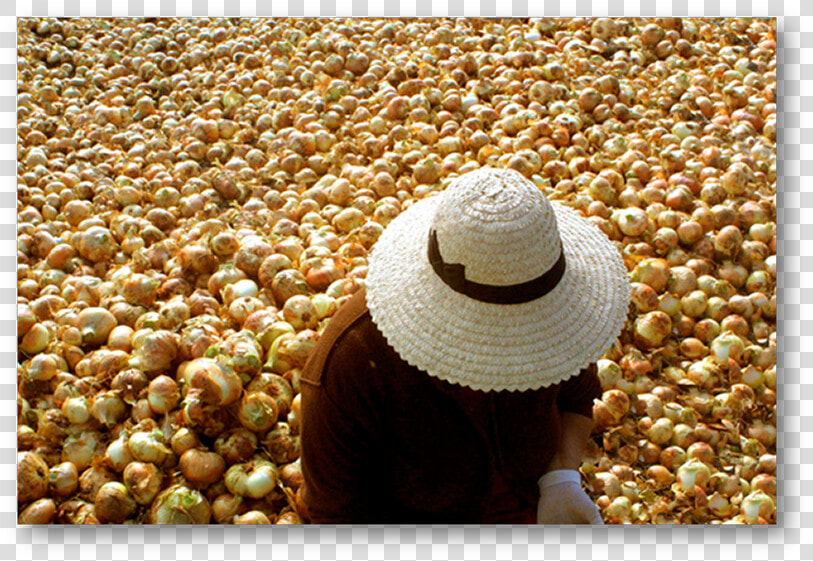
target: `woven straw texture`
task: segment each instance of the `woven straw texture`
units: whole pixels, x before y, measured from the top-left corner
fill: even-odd
[[[441,379],[484,391],[520,391],[538,389],[567,379],[597,359],[615,342],[626,318],[630,296],[628,276],[619,251],[601,231],[571,209],[545,199],[537,187],[512,170],[483,170],[462,176],[439,195],[419,201],[390,223],[372,250],[367,279],[367,301],[373,319],[389,343],[406,362]],[[465,265],[467,279],[485,284],[508,285],[524,282],[543,274],[558,258],[559,238],[567,261],[566,272],[556,287],[544,296],[523,304],[493,304],[480,302],[454,291],[437,276],[427,258],[427,242],[430,229],[435,227],[443,261]]]

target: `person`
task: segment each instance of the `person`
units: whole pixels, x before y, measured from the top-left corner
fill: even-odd
[[[625,321],[631,294],[627,272],[617,247],[597,228],[569,207],[547,200],[538,187],[515,171],[484,168],[459,176],[437,195],[417,201],[389,224],[371,250],[365,285],[341,306],[329,322],[302,371],[302,498],[312,523],[455,524],[602,523],[598,510],[582,487],[578,469],[592,428],[592,403],[601,393],[595,362],[615,342]]]

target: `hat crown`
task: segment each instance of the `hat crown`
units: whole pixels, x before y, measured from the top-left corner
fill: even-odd
[[[456,178],[440,196],[433,223],[441,256],[444,262],[464,265],[466,280],[496,286],[507,286],[524,283],[545,274],[558,260],[562,249],[555,215],[551,204],[534,184],[516,171],[484,168]]]

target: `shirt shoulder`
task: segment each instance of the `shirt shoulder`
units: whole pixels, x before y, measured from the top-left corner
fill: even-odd
[[[366,302],[365,289],[361,288],[349,299],[339,309],[331,318],[312,351],[303,369],[301,380],[306,383],[316,386],[320,386],[328,361],[333,359],[337,348],[352,345],[358,354],[363,348],[356,339],[363,339],[360,333],[355,333],[371,321]],[[336,358],[345,361],[353,357],[354,353],[344,353],[340,352],[341,356]],[[354,341],[345,341],[349,338]]]

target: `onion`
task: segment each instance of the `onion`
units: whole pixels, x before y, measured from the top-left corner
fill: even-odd
[[[49,477],[49,469],[47,464],[37,453],[29,451],[25,451],[17,453],[17,498],[18,502],[28,502],[43,498],[48,493]]]
[[[285,422],[280,421],[266,435],[262,443],[272,460],[277,464],[286,464],[299,458],[301,451],[301,446],[300,437],[294,434],[289,424]]]
[[[208,524],[211,518],[211,508],[205,497],[199,492],[182,485],[174,485],[161,492],[152,503],[149,514],[149,523],[154,524]]]
[[[49,485],[51,493],[58,497],[68,497],[74,494],[78,487],[78,472],[74,464],[70,462],[63,462],[50,468],[48,476]]]
[[[156,429],[150,432],[141,431],[133,433],[128,440],[128,446],[133,457],[138,461],[148,463],[154,463],[160,467],[172,457],[172,451],[163,444],[163,434],[160,430]]]
[[[236,516],[240,515],[246,511],[245,502],[243,497],[229,494],[223,494],[216,497],[212,504],[212,516],[218,524],[228,524],[232,523]]]
[[[95,513],[101,523],[122,523],[135,511],[137,507],[136,503],[129,494],[125,485],[119,482],[110,482],[105,484],[99,489],[95,499]]]
[[[226,464],[224,460],[219,454],[215,453],[193,448],[184,452],[179,461],[179,466],[184,476],[193,484],[204,486],[212,484],[219,480],[224,473]]]
[[[53,338],[51,333],[46,326],[41,323],[35,323],[26,333],[23,337],[19,345],[19,349],[24,353],[31,356],[41,352],[45,350]]]
[[[221,406],[230,404],[238,400],[242,393],[242,383],[240,379],[226,361],[217,361],[207,358],[199,358],[191,361],[186,365],[183,374],[184,380],[188,387],[196,391],[201,401],[209,404]]]
[[[77,316],[76,325],[81,332],[83,344],[87,346],[97,346],[106,342],[111,332],[116,327],[117,322],[113,314],[103,308],[97,307],[83,309]]]
[[[151,504],[161,489],[163,475],[159,468],[151,463],[144,463],[134,461],[127,465],[122,474],[122,479],[128,491],[136,502],[141,505],[147,505]]]
[[[745,346],[740,337],[730,332],[724,332],[711,342],[710,346],[711,356],[716,363],[727,369],[730,358],[737,362],[741,359]]]
[[[228,337],[222,347],[222,353],[230,357],[229,364],[237,374],[244,374],[252,377],[261,371],[263,362],[262,358],[263,350],[255,337],[254,333],[247,329],[243,329],[238,332]]]
[[[657,465],[652,465],[647,469],[646,476],[652,481],[656,487],[665,487],[672,484],[675,478],[673,474],[668,469],[662,465],[656,464]]]
[[[83,471],[89,466],[95,457],[102,455],[103,451],[101,441],[101,436],[98,432],[92,431],[86,431],[76,435],[68,436],[65,441],[62,451],[62,460],[73,463],[78,471]]]
[[[157,414],[165,414],[177,407],[180,400],[180,391],[176,382],[168,376],[164,375],[159,375],[151,381],[148,387],[148,402],[152,410]]]
[[[677,474],[677,483],[684,492],[690,495],[694,494],[696,485],[700,486],[701,490],[707,483],[712,474],[709,469],[702,461],[695,459],[690,459],[679,468]]]
[[[245,462],[253,455],[257,448],[258,442],[256,434],[244,428],[239,428],[231,429],[216,439],[214,446],[215,452],[224,458],[227,464],[232,464]]]
[[[276,488],[278,481],[278,470],[272,463],[260,459],[256,459],[250,462],[236,465],[229,468],[225,476],[225,483],[230,493],[244,497],[258,499],[265,497]]]
[[[287,415],[291,404],[295,394],[290,382],[280,375],[268,372],[262,372],[251,380],[246,387],[247,392],[260,391],[266,393],[276,400],[279,407],[279,417],[283,417]]]
[[[234,524],[249,524],[253,525],[262,524],[272,524],[268,517],[262,511],[252,510],[240,515],[235,516],[234,520]]]
[[[148,387],[149,380],[145,374],[139,370],[135,369],[128,369],[120,372],[114,377],[111,383],[111,390],[116,391],[121,399],[130,405],[134,405],[139,395],[143,389]]]
[[[113,391],[98,392],[94,397],[90,408],[90,412],[93,417],[101,423],[109,428],[125,419],[127,415],[127,406],[117,393]]]
[[[66,399],[63,403],[61,409],[71,424],[82,424],[87,422],[91,418],[88,398],[84,396],[79,396]]]
[[[27,525],[42,524],[49,524],[53,522],[56,516],[57,510],[53,499],[49,498],[43,498],[37,500],[32,503],[21,512],[18,518],[18,523]]]
[[[170,441],[171,448],[176,455],[180,457],[184,452],[190,449],[195,448],[200,446],[200,440],[196,433],[185,427],[180,427],[173,435]]]
[[[133,459],[128,446],[128,440],[123,434],[109,444],[106,451],[105,458],[107,464],[114,470],[121,473]]]
[[[258,297],[259,290],[256,283],[250,279],[245,278],[225,285],[221,291],[224,303],[228,306],[238,298],[247,297]]]
[[[269,430],[277,421],[279,413],[279,406],[274,398],[262,392],[249,392],[244,395],[241,401],[238,411],[238,419],[243,427],[253,432],[263,433]]]
[[[301,461],[297,458],[296,460],[283,465],[280,471],[280,477],[284,486],[297,490],[302,487],[304,480],[304,476],[301,467]]]
[[[656,420],[646,432],[647,437],[654,443],[659,445],[664,444],[670,441],[672,437],[674,428],[673,423],[668,417],[663,417]]]
[[[289,512],[284,512],[279,515],[274,523],[275,524],[305,524],[301,516],[295,512],[291,511],[287,511]]]
[[[669,335],[672,328],[672,322],[668,315],[659,311],[654,311],[638,318],[635,323],[635,340],[640,344],[646,348],[652,348],[660,346]]]
[[[747,523],[752,524],[760,523],[760,519],[768,520],[774,513],[776,509],[775,503],[771,497],[762,491],[757,490],[749,494],[743,500],[741,506],[741,513]]]
[[[167,370],[178,355],[179,343],[177,336],[173,333],[163,330],[159,330],[147,335],[137,344],[135,338],[133,342],[134,350],[133,355],[136,358],[141,369],[148,373],[156,373]]]
[[[283,319],[296,329],[311,329],[315,327],[318,320],[318,313],[313,303],[310,298],[304,295],[294,295],[287,299],[282,309]]]

